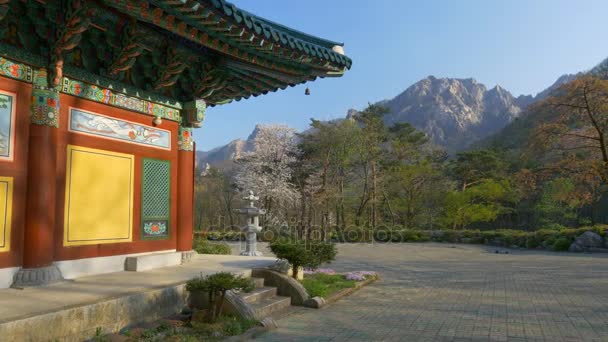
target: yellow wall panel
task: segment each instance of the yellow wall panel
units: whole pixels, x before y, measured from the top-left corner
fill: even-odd
[[[107,243],[128,242],[132,241],[134,164],[134,155],[68,145],[66,176],[66,191],[64,229],[64,246],[72,246]]]
[[[11,230],[12,210],[13,188],[13,177],[0,177],[0,252],[6,252],[10,251]]]

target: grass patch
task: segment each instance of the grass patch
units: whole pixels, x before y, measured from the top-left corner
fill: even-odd
[[[162,324],[155,328],[143,330],[133,334],[129,331],[123,332],[122,335],[126,337],[126,342],[146,342],[169,341],[191,342],[204,341],[221,341],[227,337],[241,335],[251,328],[259,325],[258,320],[249,320],[231,315],[221,315],[214,323],[210,323],[195,321],[191,321],[183,327],[177,328]],[[93,341],[110,341],[104,336],[97,337],[97,334]]]
[[[249,320],[230,315],[221,315],[214,323],[196,322],[191,322],[193,330],[193,333],[199,337],[206,339],[239,335],[260,324],[255,320]]]
[[[200,239],[196,239],[193,244],[193,248],[197,253],[202,254],[213,254],[226,255],[230,255],[232,251],[229,245],[223,242],[211,242],[206,240]]]
[[[356,281],[352,280],[346,280],[344,276],[345,275],[337,274],[332,275],[319,273],[315,274],[305,275],[303,280],[301,282],[304,287],[312,298],[313,297],[318,296],[326,298],[338,291],[343,289],[355,287]]]

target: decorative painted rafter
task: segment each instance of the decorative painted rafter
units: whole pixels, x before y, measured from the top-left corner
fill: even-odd
[[[186,5],[177,7],[170,1],[153,1],[152,3],[159,7],[152,9],[148,1],[136,0],[106,0],[105,3],[142,21],[156,25],[175,33],[190,40],[209,47],[243,61],[256,64],[295,76],[302,75],[301,65],[295,62],[287,61],[275,62],[276,55],[263,55],[259,51],[245,48],[237,48],[237,44],[241,45],[240,41],[233,41],[214,30],[209,26],[214,24],[219,25],[226,21],[220,16],[216,22],[204,23],[199,19],[194,20],[210,9],[199,1],[187,1]],[[185,17],[183,9],[188,11],[189,6],[196,13]],[[184,17],[184,21],[178,20],[177,17]],[[242,52],[247,52],[247,60]]]
[[[87,2],[79,0],[65,1],[68,5],[68,11],[64,23],[59,26],[57,32],[58,32],[56,41],[52,44],[49,69],[49,83],[53,86],[60,86],[63,72],[63,52],[74,49],[79,43],[82,37],[82,33],[89,29],[91,25],[91,18],[95,15],[96,9]]]
[[[198,98],[206,99],[217,91],[221,89],[226,85],[227,79],[224,71],[218,68],[214,68],[202,74],[204,75],[197,85],[194,90],[195,97]]]
[[[122,48],[118,54],[117,58],[113,62],[109,69],[109,74],[113,76],[117,75],[121,72],[127,71],[133,66],[136,61],[137,57],[141,55],[144,50],[144,47],[142,41],[143,34],[138,29],[135,23],[125,26],[122,36]]]
[[[7,13],[10,7],[10,1],[12,0],[0,0],[0,21],[3,20]]]
[[[288,84],[297,84],[302,82],[302,78],[306,78],[308,75],[304,76],[296,77],[285,75],[275,71],[249,64],[234,60],[226,60],[225,62],[227,67],[239,69],[253,72],[273,78],[281,82]]]
[[[166,48],[166,60],[164,65],[162,65],[159,71],[159,77],[154,85],[154,89],[157,90],[167,87],[173,86],[187,67],[196,60],[196,57],[184,51],[180,51],[176,46],[171,46]]]
[[[268,87],[273,88],[285,89],[289,85],[280,81],[268,76],[263,75],[258,73],[246,71],[240,69],[234,68],[230,68],[231,73],[240,78],[250,79],[254,79],[262,83]]]

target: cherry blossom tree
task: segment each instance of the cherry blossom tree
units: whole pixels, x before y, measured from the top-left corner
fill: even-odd
[[[296,206],[299,199],[299,193],[293,183],[294,166],[300,154],[297,143],[296,131],[284,125],[259,125],[254,141],[253,151],[245,153],[237,162],[236,184],[244,191],[253,190],[261,199],[262,207],[267,210],[266,225],[286,224],[288,210]]]

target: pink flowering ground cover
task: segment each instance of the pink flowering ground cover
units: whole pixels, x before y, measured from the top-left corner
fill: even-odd
[[[345,278],[348,280],[361,281],[368,279],[368,278],[377,277],[377,273],[372,271],[356,271],[354,272],[349,272],[345,274]]]

